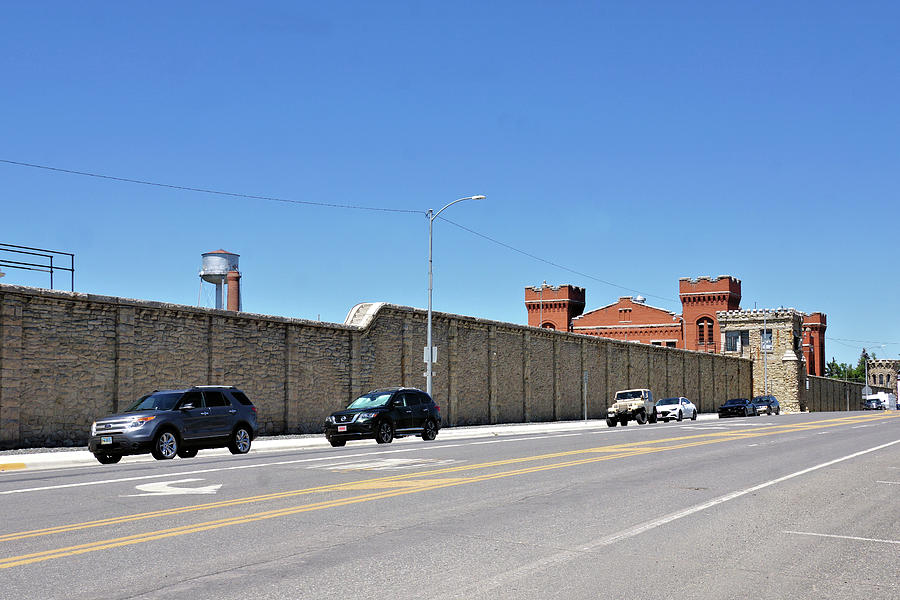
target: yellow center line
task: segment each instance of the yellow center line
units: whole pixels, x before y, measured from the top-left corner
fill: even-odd
[[[459,466],[271,494],[188,507],[183,507],[44,529],[10,534],[0,537],[0,542],[145,519],[155,517],[290,497],[317,492],[388,488],[377,492],[259,512],[241,516],[220,519],[28,554],[0,559],[0,568],[8,568],[47,560],[204,531],[239,524],[383,499],[442,488],[589,464],[610,460],[724,442],[893,418],[893,414],[876,417],[848,417],[807,424],[774,426],[761,431],[751,429],[685,436],[563,452]],[[461,478],[435,478],[436,475],[566,457],[596,453],[602,455]]]

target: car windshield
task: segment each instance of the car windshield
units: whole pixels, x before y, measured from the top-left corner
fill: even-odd
[[[766,396],[760,396],[758,397],[754,397],[753,400],[754,403],[764,403],[769,401],[769,398]]]
[[[155,392],[145,396],[140,399],[125,412],[152,410],[172,410],[182,395],[182,392]]]
[[[746,403],[748,401],[745,399],[729,399],[724,405],[726,406],[741,405]]]
[[[616,399],[620,400],[631,399],[638,399],[642,397],[642,390],[634,390],[632,391],[628,391],[618,392],[616,395]]]
[[[657,403],[658,406],[665,405],[672,405],[679,404],[680,398],[666,398],[659,400]]]
[[[390,399],[392,394],[391,392],[375,392],[361,396],[354,401],[347,407],[351,409],[366,408],[382,407],[386,406]]]

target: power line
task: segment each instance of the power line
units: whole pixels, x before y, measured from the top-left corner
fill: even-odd
[[[678,303],[672,298],[659,296],[647,293],[598,278],[540,257],[500,241],[450,220],[440,215],[438,218],[456,227],[510,250],[530,258],[557,268],[591,280],[620,289],[673,303]]]
[[[312,206],[399,213],[426,214],[425,211],[417,210],[362,206],[289,199],[277,197],[247,194],[230,192],[170,184],[113,176],[22,162],[0,159],[0,163],[33,168],[63,173],[109,180],[187,191],[239,198],[253,199]]]

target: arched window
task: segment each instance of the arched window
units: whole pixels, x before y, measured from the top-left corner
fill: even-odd
[[[883,374],[879,374],[879,385],[884,385],[884,376]]]
[[[555,330],[556,328],[554,324],[550,322],[546,322],[542,324],[542,328]]]
[[[705,317],[697,320],[697,340],[698,346],[712,345],[714,343],[713,324],[713,320],[709,318]]]

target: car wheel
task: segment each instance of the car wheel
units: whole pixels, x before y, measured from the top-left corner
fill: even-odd
[[[680,422],[683,420],[683,415],[682,411],[679,411],[676,418],[677,421]]]
[[[618,423],[617,419],[608,417],[606,420],[608,426],[611,427],[615,427]]]
[[[347,440],[343,440],[331,439],[329,441],[332,447],[341,447],[345,446]]]
[[[628,418],[626,416],[622,416],[619,420],[621,425],[623,426],[627,426],[628,422]]]
[[[654,407],[654,409],[650,416],[649,421],[651,423],[657,423],[658,421],[658,415],[655,409]]]
[[[249,431],[245,427],[241,426],[234,431],[228,445],[229,451],[233,454],[246,454],[251,449],[251,436]]]
[[[97,452],[99,453],[94,453],[94,457],[102,464],[113,464],[117,463],[121,460],[122,456],[117,454],[110,454],[102,452]]]
[[[393,438],[393,431],[391,423],[386,420],[382,420],[379,424],[376,431],[375,439],[378,444],[387,444],[392,442]]]
[[[694,408],[691,418],[692,421],[695,421],[697,418],[697,410],[698,409]]]
[[[436,438],[438,431],[436,424],[432,419],[427,419],[425,423],[421,436],[423,440],[428,441],[434,440]]]
[[[640,425],[646,424],[647,422],[647,418],[645,413],[643,412],[638,412],[635,416],[635,421]]]
[[[173,431],[167,429],[158,433],[154,440],[153,447],[151,452],[153,457],[158,460],[168,460],[172,459],[177,455],[179,448],[179,441],[176,435]]]
[[[744,411],[744,415],[745,417],[749,417],[750,415],[749,409],[747,408],[745,408]]]
[[[775,415],[779,415],[780,413],[780,407],[775,409]]]
[[[198,453],[198,449],[194,448],[183,448],[177,451],[177,455],[181,458],[191,458],[195,457]]]

